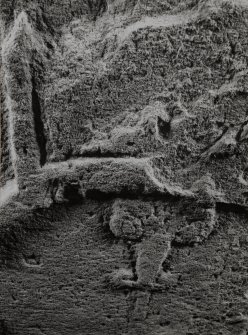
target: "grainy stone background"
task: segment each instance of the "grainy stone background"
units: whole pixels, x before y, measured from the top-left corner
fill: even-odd
[[[0,157],[1,161],[0,196],[0,335],[137,335],[248,335],[248,239],[247,235],[248,153],[248,0],[0,0],[1,56],[0,71]]]

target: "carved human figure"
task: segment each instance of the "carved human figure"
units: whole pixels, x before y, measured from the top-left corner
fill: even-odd
[[[110,277],[110,282],[115,286],[120,288],[129,287],[143,289],[152,289],[161,288],[170,278],[171,274],[163,270],[163,263],[168,256],[172,247],[173,243],[185,245],[190,245],[204,241],[214,229],[216,221],[215,199],[217,194],[214,182],[209,176],[206,176],[196,182],[191,188],[195,195],[195,201],[187,199],[181,200],[179,212],[171,214],[171,204],[160,201],[156,202],[152,201],[117,199],[112,206],[112,214],[109,224],[111,230],[114,235],[119,238],[132,243],[135,250],[135,268],[117,270]]]

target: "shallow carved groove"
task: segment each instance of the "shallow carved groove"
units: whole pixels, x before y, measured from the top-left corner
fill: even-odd
[[[32,108],[34,120],[34,125],[37,143],[40,151],[40,164],[41,166],[45,165],[47,158],[46,143],[46,139],[44,129],[44,124],[42,118],[41,108],[39,96],[37,90],[36,83],[34,77],[32,79]]]

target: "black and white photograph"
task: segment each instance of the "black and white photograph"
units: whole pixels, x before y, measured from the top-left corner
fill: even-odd
[[[0,335],[248,335],[248,0],[0,0]]]

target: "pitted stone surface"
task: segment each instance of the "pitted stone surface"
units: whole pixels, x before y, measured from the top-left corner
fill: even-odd
[[[0,0],[0,164],[0,335],[55,335],[59,334],[92,335],[176,334],[183,335],[245,335],[248,331],[247,238],[248,144],[248,68],[247,64],[248,4],[246,0],[131,0],[34,0]]]

